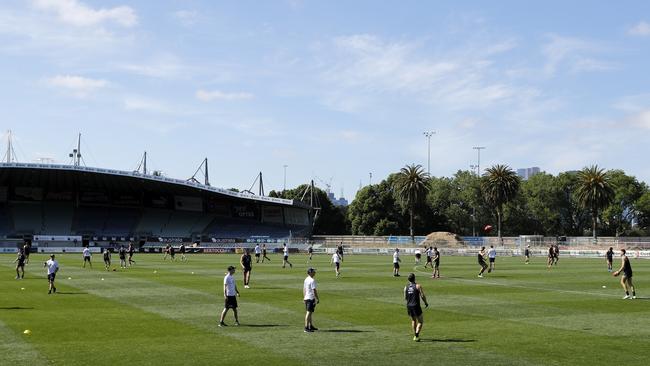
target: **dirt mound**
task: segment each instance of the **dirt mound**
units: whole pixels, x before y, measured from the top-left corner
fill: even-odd
[[[441,247],[458,247],[463,246],[463,242],[461,238],[457,235],[453,233],[449,232],[434,232],[427,235],[425,240],[420,244],[426,247],[432,246]]]

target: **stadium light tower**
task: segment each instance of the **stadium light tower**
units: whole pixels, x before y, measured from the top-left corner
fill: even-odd
[[[284,164],[286,165],[283,165],[284,171],[283,190],[283,194],[286,190],[286,173],[288,165]]]
[[[477,150],[477,170],[479,177],[480,175],[480,156],[481,150],[486,149],[486,147],[482,146],[474,146],[473,149]]]
[[[427,168],[427,172],[430,176],[430,145],[431,137],[436,134],[436,131],[426,131],[422,134],[427,138],[428,144],[428,153]]]

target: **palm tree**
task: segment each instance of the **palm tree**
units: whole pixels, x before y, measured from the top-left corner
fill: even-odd
[[[395,192],[404,205],[408,208],[410,217],[410,235],[413,242],[414,242],[413,220],[415,207],[424,199],[429,188],[429,174],[423,171],[422,166],[413,164],[404,166],[397,175],[394,185]]]
[[[481,180],[481,189],[483,192],[484,198],[488,204],[492,206],[496,210],[498,221],[498,237],[500,241],[502,240],[501,231],[501,223],[503,211],[503,205],[513,199],[518,193],[520,185],[520,179],[512,169],[506,165],[495,165],[487,169]]]
[[[582,207],[591,211],[592,219],[592,233],[594,240],[596,237],[597,220],[599,211],[605,208],[612,203],[615,193],[610,181],[610,174],[603,169],[599,169],[597,165],[583,168],[578,174],[578,185],[576,189],[576,195]]]

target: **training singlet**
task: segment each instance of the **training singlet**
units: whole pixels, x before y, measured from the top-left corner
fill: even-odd
[[[249,255],[244,254],[242,257],[242,263],[245,268],[251,268],[251,262],[252,264],[251,256]]]
[[[409,283],[406,287],[406,296],[407,306],[419,306],[420,304],[420,292],[417,288],[415,283]]]
[[[632,273],[632,270],[630,262],[628,257],[626,256],[624,259],[623,271],[626,277],[631,277]]]

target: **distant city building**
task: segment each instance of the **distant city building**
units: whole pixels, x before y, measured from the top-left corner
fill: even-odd
[[[517,175],[524,180],[528,180],[528,179],[536,174],[540,173],[541,171],[539,167],[531,167],[529,168],[523,168],[517,169]]]
[[[348,206],[348,201],[342,195],[340,198],[336,199],[334,193],[330,192],[327,193],[328,197],[334,206]]]

